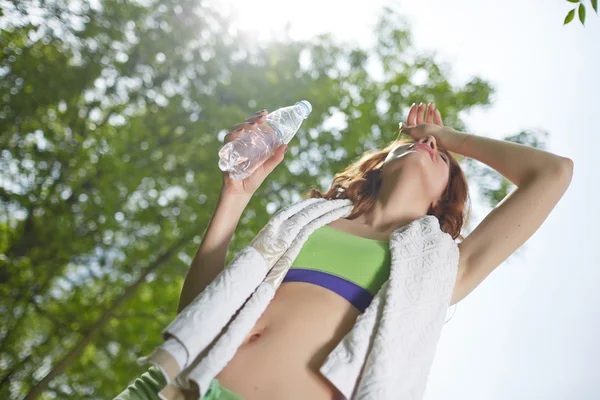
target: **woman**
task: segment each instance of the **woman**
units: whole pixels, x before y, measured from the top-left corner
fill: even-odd
[[[439,220],[441,230],[458,239],[465,219],[464,210],[468,195],[465,177],[449,151],[476,159],[495,169],[517,186],[459,245],[460,255],[456,283],[453,289],[451,305],[463,299],[537,230],[565,192],[571,180],[573,163],[570,159],[518,144],[466,134],[444,126],[441,117],[434,104],[414,106],[409,111],[406,128],[401,129],[413,140],[394,142],[382,150],[367,154],[336,177],[330,190],[323,195],[316,189],[311,190],[308,197],[349,198],[354,202],[353,212],[316,230],[306,242],[273,299],[233,358],[214,379],[205,399],[336,399],[342,394],[319,373],[319,367],[327,356],[353,325],[389,272],[388,242],[391,232],[424,215],[433,215]],[[178,312],[185,308],[224,268],[226,251],[240,216],[252,195],[268,175],[282,160],[285,146],[281,146],[252,176],[235,182],[224,172],[223,186],[217,207],[203,241],[184,282]],[[137,382],[138,390],[131,386],[117,398],[126,399],[146,389],[150,398],[166,383],[161,374],[152,366]],[[250,127],[265,121],[266,109],[236,127],[226,138],[226,142],[233,140]],[[152,377],[156,379],[152,388],[143,383]],[[329,241],[327,246],[319,247],[323,241]],[[330,250],[334,241],[338,248]]]

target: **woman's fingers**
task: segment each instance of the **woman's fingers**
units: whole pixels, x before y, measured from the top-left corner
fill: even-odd
[[[435,107],[434,103],[430,103],[427,109],[426,119],[426,123],[431,124],[433,123],[433,120],[435,112]]]
[[[224,138],[224,144],[226,144],[236,139],[240,136],[245,132],[245,129],[241,127],[237,128],[239,126],[243,124],[233,126],[232,131],[230,131]]]
[[[406,125],[408,126],[412,126],[416,125],[416,119],[418,110],[418,106],[415,104],[413,104],[410,109],[408,115]]]
[[[443,122],[442,121],[441,113],[436,108],[434,118],[434,123],[440,126],[444,126]]]
[[[242,123],[235,125],[230,132],[226,135],[224,139],[224,143],[227,143],[236,139],[243,134],[247,130],[251,130],[259,124],[266,122],[266,117],[268,113],[266,109],[256,113],[250,117]]]
[[[426,123],[431,124],[433,123],[444,127],[442,120],[440,112],[435,108],[435,103],[430,103],[428,104],[422,103],[415,104],[410,108],[407,119],[406,124],[407,127],[411,127],[422,124]]]
[[[265,109],[266,110],[262,110],[256,113],[247,119],[245,122],[259,122],[257,121],[263,118],[266,117],[267,113],[267,110]]]
[[[419,125],[425,123],[424,121],[424,117],[427,106],[423,103],[420,103],[418,110],[417,117],[417,121],[416,125]]]

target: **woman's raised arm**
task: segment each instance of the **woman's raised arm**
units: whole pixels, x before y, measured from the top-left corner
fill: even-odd
[[[552,211],[566,191],[571,181],[574,167],[571,159],[531,147],[511,142],[472,135],[465,150],[462,150],[464,155],[480,161],[493,168],[517,186],[517,187],[500,202],[459,245],[461,257],[464,261],[464,268],[454,294],[454,303],[465,297],[476,287],[497,267],[520,247],[536,232]],[[450,131],[441,145],[451,151],[458,150],[465,134]]]
[[[228,249],[233,235],[243,212],[251,197],[231,195],[221,192],[214,212],[201,244],[194,257],[183,284],[177,315],[200,293],[209,285],[224,268]]]
[[[178,314],[200,293],[208,286],[225,267],[227,251],[233,235],[244,210],[254,193],[266,178],[283,159],[287,145],[280,145],[271,156],[267,159],[247,178],[238,180],[231,179],[228,172],[223,172],[223,184],[216,208],[200,246],[195,255],[184,282],[177,312]],[[236,139],[259,124],[265,122],[268,110],[262,110],[250,117],[244,122],[233,127],[231,132],[224,139],[224,144]]]
[[[507,195],[458,246],[460,254],[459,270],[451,304],[456,303],[466,296],[476,287],[496,268],[528,240],[539,228],[557,204],[569,186],[573,175],[574,164],[571,159],[525,145],[464,133],[442,125],[440,113],[430,104],[426,119],[422,116],[425,109],[423,104],[418,107],[413,107],[409,113],[408,126],[401,131],[418,140],[428,135],[433,135],[440,146],[448,150],[479,161],[494,169],[518,187]]]

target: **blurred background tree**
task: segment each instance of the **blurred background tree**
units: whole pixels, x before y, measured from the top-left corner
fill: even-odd
[[[258,43],[235,28],[235,22],[205,1],[191,0],[136,1],[108,0],[96,2],[44,1],[0,1],[0,98],[0,380],[0,398],[111,399],[146,368],[134,362],[162,342],[160,333],[175,316],[183,279],[211,217],[222,184],[217,153],[229,128],[262,108],[275,109],[307,98],[314,110],[291,143],[285,161],[268,178],[248,205],[231,243],[227,264],[280,207],[299,200],[312,185],[326,191],[335,173],[365,152],[383,146],[397,138],[398,127],[413,102],[435,102],[447,125],[465,131],[458,114],[474,107],[489,105],[493,88],[477,76],[458,88],[447,81],[448,70],[435,61],[435,55],[416,51],[402,18],[390,9],[383,9],[375,31],[376,45],[368,50],[335,41],[331,35],[321,35],[306,41],[292,41],[286,33],[267,43]],[[515,187],[494,171],[469,159],[461,162],[492,207]],[[544,132],[521,132],[505,139],[544,148]],[[369,64],[384,72],[377,80],[368,71]]]

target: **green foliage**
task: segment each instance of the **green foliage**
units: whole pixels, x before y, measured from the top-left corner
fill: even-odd
[[[566,0],[571,3],[579,4],[579,6],[569,11],[564,20],[563,25],[570,23],[574,18],[576,10],[578,14],[579,19],[583,26],[585,24],[586,12],[585,6],[583,0]],[[597,0],[590,0],[592,7],[597,15],[598,11],[598,5]]]
[[[334,174],[366,151],[385,146],[397,138],[399,124],[413,102],[435,101],[447,125],[465,130],[458,112],[489,104],[493,89],[479,77],[456,87],[448,82],[449,69],[437,63],[434,56],[413,51],[410,34],[399,15],[385,8],[376,29],[377,43],[369,50],[335,42],[329,34],[304,42],[293,42],[284,36],[276,42],[256,43],[234,28],[229,19],[195,0],[167,0],[143,3],[105,0],[95,9],[85,1],[77,12],[60,2],[46,9],[38,26],[30,21],[37,2],[19,2],[0,17],[0,96],[4,104],[0,112],[0,251],[0,364],[0,399],[20,399],[34,390],[44,398],[112,398],[145,369],[134,360],[149,353],[162,339],[159,332],[174,318],[185,273],[206,229],[221,187],[218,153],[228,129],[262,108],[273,110],[305,98],[313,104],[313,112],[291,143],[284,163],[272,173],[249,204],[233,237],[226,263],[253,238],[277,209],[299,199],[313,184],[326,191]],[[508,191],[503,183],[485,187],[492,204]],[[371,63],[383,72],[383,78],[375,79],[366,69]],[[480,166],[464,164],[476,179]],[[330,124],[335,115],[343,117],[342,127]],[[493,171],[483,178],[497,180],[499,175]]]
[[[564,23],[565,24],[567,24],[573,20],[575,13],[575,9],[574,9],[570,11],[569,12],[565,18]]]

